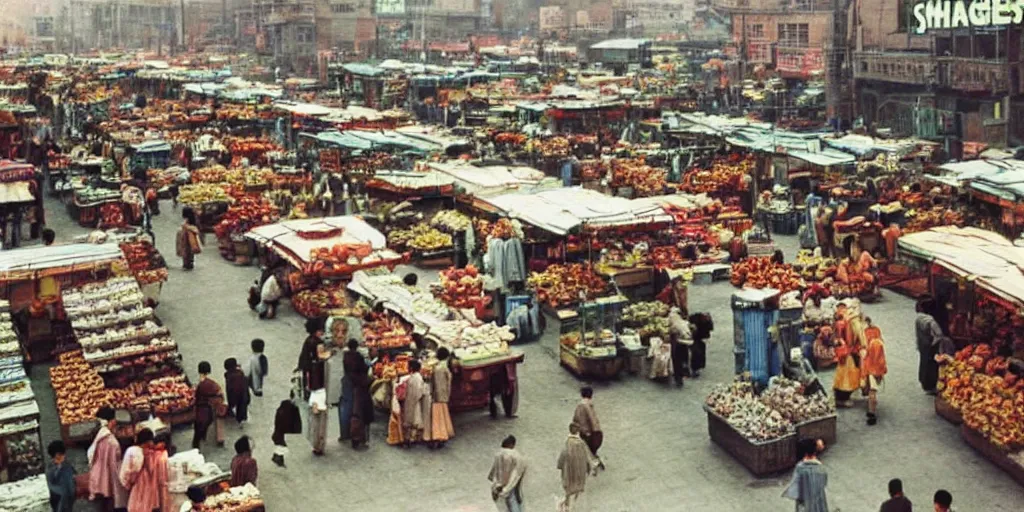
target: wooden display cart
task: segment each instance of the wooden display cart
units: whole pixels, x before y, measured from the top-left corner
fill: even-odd
[[[449,405],[452,412],[458,412],[486,408],[491,397],[490,392],[490,383],[492,377],[505,371],[507,376],[507,365],[514,365],[521,364],[525,359],[525,355],[517,351],[511,351],[506,355],[462,363],[453,377],[452,390]],[[518,379],[514,379],[513,393],[518,396]]]
[[[1024,486],[1024,467],[1013,459],[1004,451],[993,444],[981,434],[963,423],[960,428],[961,435],[965,442],[1006,473],[1019,484]]]
[[[589,356],[581,354],[572,348],[560,344],[560,364],[579,378],[609,379],[617,377],[625,367],[625,361],[616,354],[608,356]]]
[[[723,418],[705,406],[708,420],[708,429],[711,440],[729,453],[735,458],[753,474],[758,477],[774,475],[788,470],[794,466],[797,461],[796,450],[797,434],[790,434],[774,440],[760,442],[749,440],[736,430]]]

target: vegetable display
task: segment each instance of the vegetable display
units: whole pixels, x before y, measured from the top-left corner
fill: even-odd
[[[662,194],[667,183],[667,174],[665,170],[649,166],[641,157],[636,159],[618,159],[612,160],[612,187],[631,187],[634,191],[635,195],[639,197],[646,197]]]
[[[805,284],[799,274],[794,271],[791,265],[774,263],[769,257],[753,257],[733,264],[730,279],[731,284],[737,287],[747,287],[760,289],[765,288],[779,289],[782,294],[795,290],[801,290],[805,288]]]
[[[556,264],[548,267],[542,272],[532,272],[527,280],[527,284],[536,291],[538,300],[556,308],[573,304],[579,302],[582,294],[588,301],[606,292],[608,283],[594,272],[591,267],[580,264],[572,264],[562,265]]]
[[[1024,379],[1010,370],[1009,360],[1001,356],[996,356],[991,346],[987,344],[966,346],[951,358],[947,357],[940,371],[939,389],[941,398],[962,415],[965,424],[978,432],[1001,450],[1012,451],[1024,449]]]
[[[683,177],[683,191],[690,193],[697,193],[720,194],[733,192],[739,189],[743,176],[752,174],[756,166],[756,159],[752,156],[742,156],[738,154],[733,154],[728,157],[715,159],[707,169],[696,169],[686,172]]]
[[[178,201],[183,204],[191,204],[193,205],[214,202],[228,202],[230,198],[222,186],[214,184],[202,183],[186,185],[180,187]]]
[[[424,223],[419,223],[406,230],[399,229],[391,231],[388,236],[389,245],[399,249],[407,248],[423,252],[435,251],[452,247],[453,243],[453,239],[451,235],[440,231]]]
[[[440,272],[440,289],[434,292],[438,298],[450,307],[462,309],[474,307],[481,302],[489,302],[490,298],[483,296],[483,280],[475,266],[469,264],[464,270],[453,267]]]
[[[464,231],[472,226],[472,220],[464,214],[455,210],[443,210],[434,215],[430,222],[431,226],[451,232],[459,232]]]
[[[213,229],[218,239],[247,232],[253,228],[275,222],[279,216],[279,211],[277,207],[261,197],[245,196],[231,205],[218,223]]]
[[[820,392],[805,396],[803,387],[800,383],[781,377],[775,377],[765,391],[759,395],[755,394],[753,386],[749,381],[737,380],[728,385],[722,384],[716,385],[705,401],[707,407],[723,418],[747,439],[758,441],[767,441],[779,438],[795,432],[795,424],[835,414],[835,406],[828,397]]]

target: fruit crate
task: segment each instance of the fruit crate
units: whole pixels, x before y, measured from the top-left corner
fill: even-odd
[[[937,415],[955,425],[959,425],[963,422],[961,413],[954,408],[945,400],[940,396],[936,396],[934,402],[935,411]]]
[[[770,441],[761,442],[749,440],[736,430],[723,418],[705,406],[708,420],[708,429],[711,440],[731,454],[735,458],[753,474],[758,477],[768,476],[781,473],[793,467],[797,463],[796,448],[797,437],[795,433]]]
[[[1003,450],[994,445],[980,433],[964,424],[960,428],[961,435],[965,442],[1006,473],[1019,484],[1024,486],[1024,467],[1013,459]]]
[[[833,414],[816,419],[796,424],[797,439],[809,438],[812,439],[822,439],[826,446],[834,445],[837,441],[837,414]]]

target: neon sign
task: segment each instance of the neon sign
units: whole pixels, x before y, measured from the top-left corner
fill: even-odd
[[[952,29],[956,28],[1005,26],[1012,24],[1020,24],[1024,19],[1024,0],[927,0],[914,5],[913,14],[917,23],[916,34],[924,34],[927,30],[936,29]]]

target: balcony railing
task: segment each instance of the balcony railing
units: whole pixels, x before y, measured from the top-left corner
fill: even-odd
[[[1003,93],[1009,91],[1009,64],[1005,61],[985,59],[976,59],[956,57],[939,57],[938,62],[938,82],[940,86],[962,91],[977,92]]]
[[[935,57],[927,54],[887,52],[854,52],[854,77],[859,80],[871,80],[918,85],[925,85],[935,82],[937,78],[937,65]]]
[[[711,0],[712,6],[727,11],[768,12],[784,13],[791,12],[802,12],[829,11],[833,9],[831,0]]]

